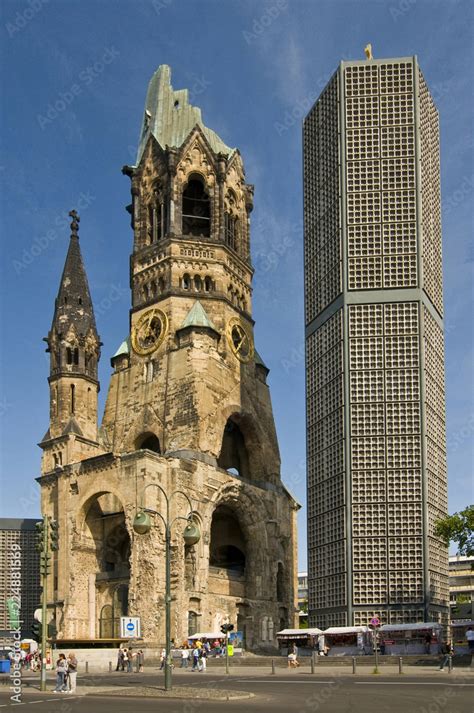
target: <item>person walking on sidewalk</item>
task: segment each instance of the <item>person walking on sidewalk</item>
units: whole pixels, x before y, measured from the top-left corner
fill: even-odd
[[[68,693],[73,694],[76,692],[77,676],[78,661],[73,652],[70,652],[67,659],[67,669],[68,687],[69,685]]]
[[[452,644],[449,639],[443,647],[443,658],[440,664],[439,671],[443,671],[445,666],[449,663],[450,659],[453,655],[454,651]]]

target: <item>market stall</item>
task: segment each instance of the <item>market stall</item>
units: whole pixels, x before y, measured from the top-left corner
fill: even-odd
[[[468,643],[466,636],[466,632],[470,629],[474,631],[474,621],[470,620],[453,621],[450,626],[451,635],[451,639],[454,649],[454,653],[459,655],[470,653]]]
[[[368,626],[355,626],[353,627],[330,627],[323,632],[328,656],[362,655],[372,653],[372,635]]]
[[[276,634],[279,645],[280,652],[282,656],[287,656],[289,651],[293,646],[297,647],[299,656],[307,656],[311,655],[313,651],[317,650],[319,637],[323,632],[317,628],[310,628],[306,629],[284,629]]]
[[[432,622],[384,625],[380,629],[379,639],[381,651],[387,655],[432,654],[440,654],[443,637],[441,624]]]

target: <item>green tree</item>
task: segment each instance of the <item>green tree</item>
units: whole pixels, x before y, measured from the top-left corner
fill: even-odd
[[[451,541],[457,544],[457,550],[458,554],[466,556],[474,556],[474,505],[470,505],[459,513],[455,513],[437,521],[435,525],[435,535],[439,537],[448,545]]]

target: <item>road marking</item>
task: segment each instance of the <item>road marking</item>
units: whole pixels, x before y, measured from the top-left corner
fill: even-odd
[[[451,682],[447,678],[446,681],[426,682],[410,682],[404,681],[394,682],[372,681],[355,681],[354,683],[357,685],[406,685],[414,685],[418,686],[425,685],[431,686],[433,685],[448,686],[446,685],[462,687],[467,686],[474,686],[474,683],[455,683]]]
[[[257,683],[294,684],[311,684],[315,683],[328,684],[333,684],[336,682],[333,680],[329,680],[327,681],[315,678],[311,680],[278,680],[266,679],[262,680],[248,679],[231,679],[233,683],[237,683],[248,682]]]

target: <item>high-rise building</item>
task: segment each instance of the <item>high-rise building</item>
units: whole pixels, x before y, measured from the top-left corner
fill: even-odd
[[[11,643],[12,630],[18,615],[22,638],[31,638],[31,628],[34,617],[34,611],[40,606],[41,596],[39,553],[36,549],[38,539],[35,523],[39,520],[31,519],[0,518],[0,639],[6,643]]]
[[[118,638],[121,616],[141,616],[141,632],[146,643],[164,643],[166,562],[163,524],[157,514],[152,532],[141,536],[133,531],[134,517],[144,506],[166,517],[168,496],[170,517],[173,521],[170,572],[172,596],[171,633],[177,643],[198,632],[219,632],[222,621],[230,621],[242,634],[246,648],[274,647],[276,631],[295,623],[297,596],[296,561],[296,503],[281,481],[279,452],[267,379],[268,370],[255,348],[251,301],[253,269],[250,258],[250,219],[254,188],[246,182],[243,162],[238,150],[227,146],[202,120],[200,109],[189,103],[187,89],[173,90],[170,68],[163,64],[151,78],[144,108],[136,164],[122,169],[131,182],[132,255],[130,263],[131,301],[128,333],[110,361],[113,370],[100,428],[97,409],[98,378],[97,367],[101,345],[79,243],[79,217],[71,210],[71,239],[47,341],[50,358],[50,425],[41,443],[43,452],[41,484],[43,512],[59,522],[59,551],[54,553],[48,590],[48,610],[62,641]],[[184,542],[182,521],[192,511],[202,534],[198,543]]]
[[[375,614],[386,624],[429,620],[446,622],[448,607],[448,554],[445,545],[433,535],[434,522],[447,512],[447,494],[439,145],[438,114],[415,56],[406,58],[342,62],[304,121],[305,312],[306,320],[309,595],[310,624],[320,627],[365,624]]]

